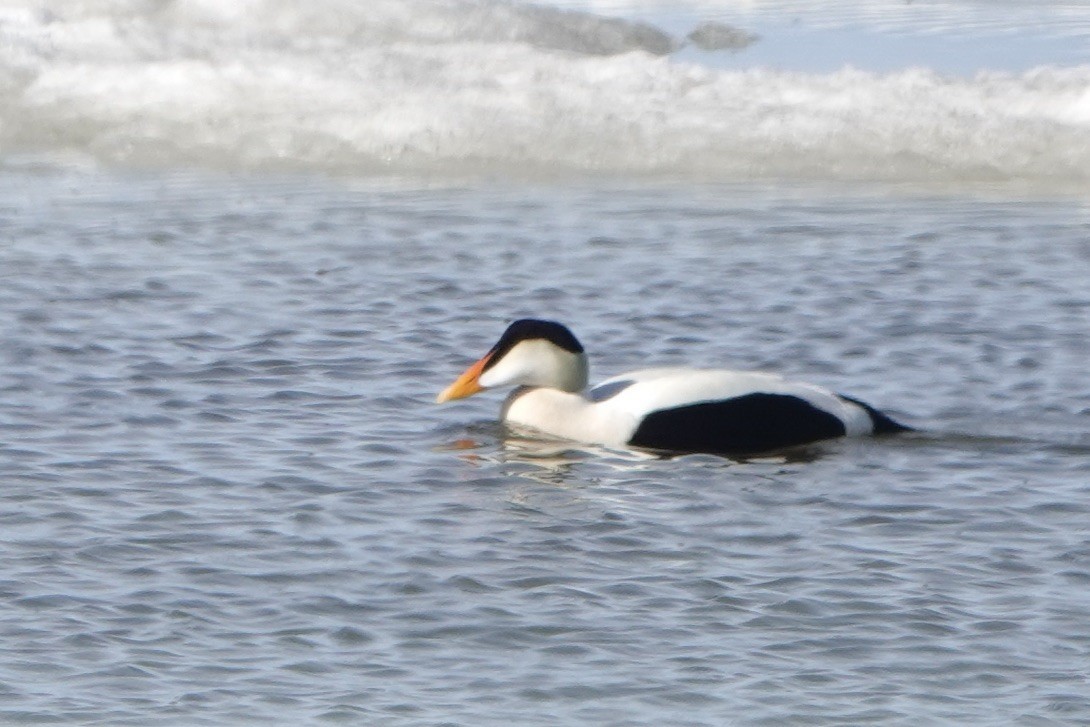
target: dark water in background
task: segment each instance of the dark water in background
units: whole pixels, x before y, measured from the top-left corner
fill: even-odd
[[[0,724],[537,724],[668,725],[884,723],[1073,724],[1090,721],[1090,387],[1087,383],[1090,217],[1079,199],[807,189],[620,183],[435,186],[216,176],[147,177],[21,172],[0,177],[0,474]],[[591,351],[595,379],[651,363],[767,368],[821,383],[880,405],[925,430],[906,439],[828,443],[800,461],[737,462],[702,456],[650,461],[618,453],[538,448],[505,437],[494,421],[500,395],[435,408],[431,399],[515,317],[534,314],[567,320]]]

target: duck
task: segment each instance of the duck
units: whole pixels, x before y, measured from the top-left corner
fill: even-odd
[[[515,386],[500,410],[503,423],[531,429],[550,438],[587,444],[664,453],[705,453],[729,455],[749,455],[780,451],[841,437],[896,434],[912,429],[865,403],[814,384],[790,380],[773,373],[719,369],[651,368],[614,376],[588,389],[589,363],[584,347],[566,326],[555,321],[526,318],[512,322],[493,346],[437,396],[437,404],[462,399],[486,390]]]

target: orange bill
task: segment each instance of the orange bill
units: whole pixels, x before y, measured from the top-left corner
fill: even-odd
[[[436,403],[441,403],[470,396],[482,390],[479,379],[483,369],[493,354],[489,353],[471,366],[447,388],[437,396]]]

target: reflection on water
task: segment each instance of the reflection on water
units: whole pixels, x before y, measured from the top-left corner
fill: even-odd
[[[843,441],[833,440],[775,451],[743,455],[685,453],[628,448],[619,449],[555,439],[541,434],[531,428],[496,422],[473,422],[460,431],[455,427],[443,428],[453,439],[436,447],[436,451],[449,451],[466,464],[484,467],[498,466],[507,475],[532,479],[542,483],[562,486],[575,477],[579,467],[591,462],[612,472],[618,477],[653,471],[665,471],[650,465],[682,459],[723,467],[748,464],[764,466],[813,463],[826,456],[835,456],[841,453]]]
[[[493,465],[513,464],[532,465],[530,470],[504,470],[511,474],[553,484],[563,484],[565,474],[591,460],[619,473],[647,471],[650,461],[684,460],[742,465],[810,464],[829,456],[846,456],[845,447],[889,447],[892,451],[958,451],[973,455],[1010,455],[1030,447],[1062,455],[1090,455],[1090,430],[1054,434],[1051,439],[1023,436],[949,430],[914,431],[876,438],[831,440],[776,451],[743,455],[690,453],[646,450],[637,448],[618,449],[554,439],[528,428],[494,421],[472,423],[461,429],[455,425],[443,428],[456,439],[437,446],[435,450],[455,453],[463,462]]]
[[[622,474],[626,471],[636,472],[646,460],[657,458],[655,454],[632,449],[621,450],[548,438],[529,428],[494,421],[471,423],[462,432],[450,431],[456,438],[446,444],[437,446],[437,450],[454,452],[460,460],[470,465],[499,466],[508,475],[528,478],[547,484],[564,485],[568,476],[578,465],[592,459]]]

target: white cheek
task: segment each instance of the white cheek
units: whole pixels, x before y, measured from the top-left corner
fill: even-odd
[[[503,384],[498,375],[499,366],[494,366],[479,376],[478,383],[485,388],[492,388]]]
[[[524,361],[520,361],[515,357],[508,355],[482,374],[478,380],[480,385],[485,388],[490,388],[508,385],[514,383],[518,383],[525,379],[529,373]]]
[[[480,376],[478,380],[482,387],[488,388],[520,384],[542,385],[550,383],[549,368],[555,354],[551,349],[551,345],[543,341],[522,341],[511,349],[498,361]]]

